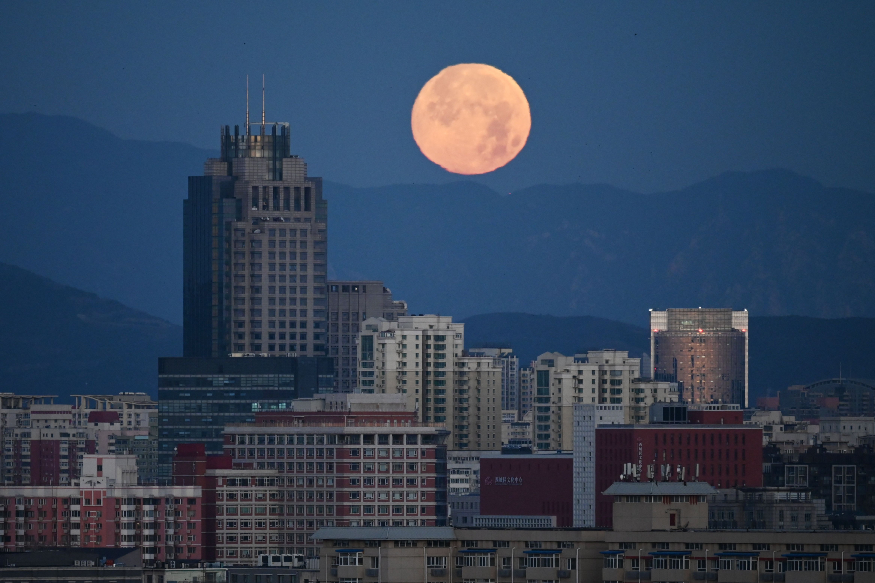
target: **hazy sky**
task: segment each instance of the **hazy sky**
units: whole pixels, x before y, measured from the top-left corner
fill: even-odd
[[[601,182],[646,192],[677,188],[726,171],[784,167],[815,178],[828,185],[875,190],[875,2],[511,2],[261,2],[5,2],[0,27],[1,112],[33,112],[77,116],[127,138],[181,141],[217,150],[219,124],[244,123],[245,74],[251,75],[253,115],[260,116],[260,75],[267,74],[267,120],[291,122],[294,151],[309,161],[311,174],[356,186],[456,180],[420,155],[410,132],[410,109],[421,86],[444,67],[462,62],[482,62],[498,67],[516,79],[530,100],[533,123],[528,145],[511,165],[477,179],[502,192],[538,183]]]

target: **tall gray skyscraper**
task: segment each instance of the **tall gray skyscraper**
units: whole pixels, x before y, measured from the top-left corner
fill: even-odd
[[[304,356],[326,355],[326,329],[327,203],[322,198],[322,178],[308,177],[305,160],[290,154],[289,123],[264,123],[248,124],[248,112],[245,130],[223,126],[220,135],[221,157],[206,160],[203,176],[189,177],[188,198],[184,202],[184,356],[194,357],[224,357],[232,353]]]

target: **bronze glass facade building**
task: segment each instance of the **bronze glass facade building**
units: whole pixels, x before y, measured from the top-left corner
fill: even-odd
[[[651,311],[651,354],[654,380],[678,382],[681,398],[691,403],[732,403],[747,407],[748,397],[748,312],[728,309],[700,309],[670,309],[663,311]]]

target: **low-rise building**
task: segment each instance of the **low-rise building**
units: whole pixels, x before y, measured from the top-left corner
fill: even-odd
[[[573,458],[571,454],[559,454],[499,455],[482,456],[480,463],[481,470],[480,505],[481,516],[526,516],[553,517],[557,527],[570,527],[573,523]]]
[[[604,531],[572,529],[458,528],[329,528],[321,529],[313,536],[322,542],[322,560],[320,581],[335,583],[349,581],[393,583],[471,581],[492,582],[531,581],[567,581],[586,582],[599,580],[602,562],[600,551],[605,550]]]
[[[708,530],[709,500],[715,490],[705,483],[626,482],[612,484],[605,493],[614,496],[614,530],[579,529],[447,528],[324,528],[314,535],[322,544],[321,582],[338,583],[355,580],[364,583],[482,581],[509,583],[516,581],[635,582],[684,582],[713,581],[729,583],[872,583],[875,579],[875,543],[866,531],[838,531]]]
[[[849,447],[857,447],[866,437],[875,436],[875,417],[848,417],[822,417],[819,422],[819,436],[820,442],[825,444],[831,442],[843,444]]]
[[[744,425],[659,424],[643,425],[611,425],[596,427],[596,526],[610,527],[612,506],[609,498],[601,494],[614,482],[621,479],[635,479],[641,481],[705,482],[716,488],[743,487],[758,487],[763,485],[763,454],[761,428]]]
[[[825,511],[825,500],[813,498],[810,490],[803,488],[741,488],[720,490],[709,496],[709,528],[714,529],[783,530],[831,530],[832,525]]]

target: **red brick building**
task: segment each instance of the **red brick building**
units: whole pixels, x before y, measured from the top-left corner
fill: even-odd
[[[206,471],[216,479],[216,559],[247,563],[254,562],[259,554],[278,552],[314,556],[320,546],[310,538],[316,530],[328,526],[445,526],[447,522],[446,477],[446,440],[449,434],[442,424],[420,423],[413,412],[395,411],[324,411],[258,413],[255,424],[230,424],[225,429],[225,452],[233,461],[233,469]],[[253,516],[244,515],[252,507]]]
[[[541,455],[504,455],[480,458],[480,514],[491,516],[556,516],[556,527],[571,527],[573,523],[573,456],[569,454],[545,454]]]
[[[602,494],[611,484],[620,480],[622,475],[630,479],[664,481],[703,481],[716,488],[745,487],[762,487],[762,428],[739,425],[714,425],[692,424],[662,425],[655,424],[634,426],[626,425],[603,426],[596,428],[596,526],[610,527],[612,523],[612,498]]]
[[[0,486],[0,527],[3,531],[2,544],[4,551],[31,550],[43,547],[88,548],[142,548],[143,562],[174,561],[179,565],[203,561],[201,488],[197,486],[138,486],[136,456],[102,455],[84,455],[80,486]]]

